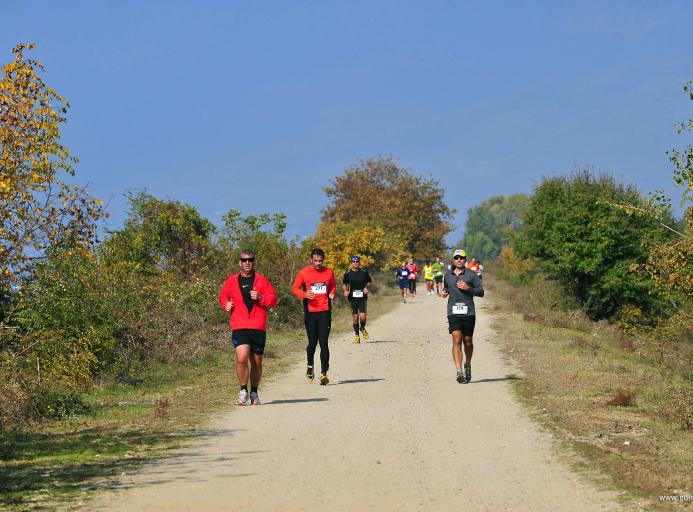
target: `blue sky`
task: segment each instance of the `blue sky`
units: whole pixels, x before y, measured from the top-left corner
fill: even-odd
[[[19,41],[39,44],[32,56],[47,66],[46,81],[72,102],[62,139],[80,160],[75,179],[109,202],[108,228],[119,228],[126,214],[125,191],[145,188],[156,196],[190,203],[215,223],[231,207],[247,213],[280,212],[288,214],[289,236],[312,234],[326,200],[321,188],[355,162],[374,155],[392,155],[396,162],[418,174],[435,177],[446,191],[448,204],[459,210],[449,242],[461,239],[466,209],[497,194],[528,193],[545,176],[568,173],[584,164],[611,173],[645,192],[662,187],[678,199],[665,151],[686,141],[675,132],[674,122],[693,117],[691,104],[680,91],[685,81],[693,78],[693,1],[607,1],[405,2],[385,1],[241,2],[123,1],[0,1],[0,62],[11,60],[10,50]]]

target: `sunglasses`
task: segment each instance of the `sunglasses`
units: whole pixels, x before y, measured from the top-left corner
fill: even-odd
[[[457,255],[459,256],[454,256],[453,259],[456,260],[461,259],[459,260],[464,259],[466,258],[462,256],[461,256]]]
[[[253,257],[249,257],[251,258],[240,258],[240,261],[243,262],[254,262],[255,258]]]

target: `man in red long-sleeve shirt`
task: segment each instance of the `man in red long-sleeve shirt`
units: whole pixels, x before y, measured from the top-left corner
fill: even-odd
[[[236,371],[240,386],[239,396],[236,405],[246,405],[249,396],[247,387],[249,378],[251,383],[250,400],[252,405],[260,405],[258,389],[262,373],[262,361],[266,339],[266,330],[267,310],[277,304],[277,298],[274,288],[266,277],[255,271],[255,254],[249,250],[243,250],[240,254],[240,272],[229,277],[224,284],[218,299],[224,311],[230,312],[230,326],[232,330],[232,343],[235,349],[236,359]],[[250,360],[250,371],[247,369]]]
[[[325,255],[323,250],[316,248],[311,251],[311,264],[301,269],[295,279],[292,289],[292,293],[304,302],[305,324],[308,338],[307,353],[307,367],[306,376],[311,383],[314,378],[314,356],[318,342],[320,346],[321,371],[320,384],[326,386],[329,381],[327,374],[329,367],[329,353],[328,340],[331,327],[331,304],[336,292],[336,281],[332,269],[323,266]]]

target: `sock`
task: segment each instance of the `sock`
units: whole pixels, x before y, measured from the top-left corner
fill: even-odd
[[[240,388],[241,390],[245,390],[247,393],[247,385],[241,385]]]
[[[353,326],[354,332],[357,337],[359,334],[359,325],[358,323],[354,323]]]
[[[251,386],[251,393],[257,393],[258,391],[258,387],[256,386]]]

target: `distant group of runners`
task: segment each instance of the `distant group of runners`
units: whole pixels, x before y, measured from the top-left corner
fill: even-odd
[[[240,387],[236,405],[261,405],[258,390],[262,374],[262,362],[266,341],[266,327],[268,310],[277,305],[277,295],[272,285],[266,277],[255,270],[255,253],[250,250],[242,250],[239,259],[240,271],[230,276],[225,282],[219,296],[219,301],[223,309],[230,314],[231,341],[236,353],[236,373]],[[412,258],[402,262],[396,272],[403,303],[409,296],[416,297],[416,284],[419,274],[423,273],[428,295],[436,295],[448,299],[447,312],[449,331],[452,337],[452,355],[456,370],[456,381],[468,384],[471,380],[471,362],[473,351],[473,336],[476,315],[473,297],[483,297],[484,291],[481,283],[483,268],[474,258],[468,263],[465,251],[455,250],[451,266],[446,269],[439,256],[422,267],[421,271]],[[311,263],[299,270],[293,283],[292,294],[303,301],[304,319],[308,342],[306,349],[306,377],[310,383],[315,380],[314,361],[316,349],[320,345],[320,384],[327,386],[330,356],[328,340],[331,328],[331,314],[337,286],[333,270],[324,266],[325,254],[321,248],[315,248],[310,253]],[[342,279],[343,293],[351,309],[355,344],[370,338],[366,330],[368,294],[372,279],[367,270],[361,267],[361,258],[355,255],[351,257],[351,268],[346,271]]]

